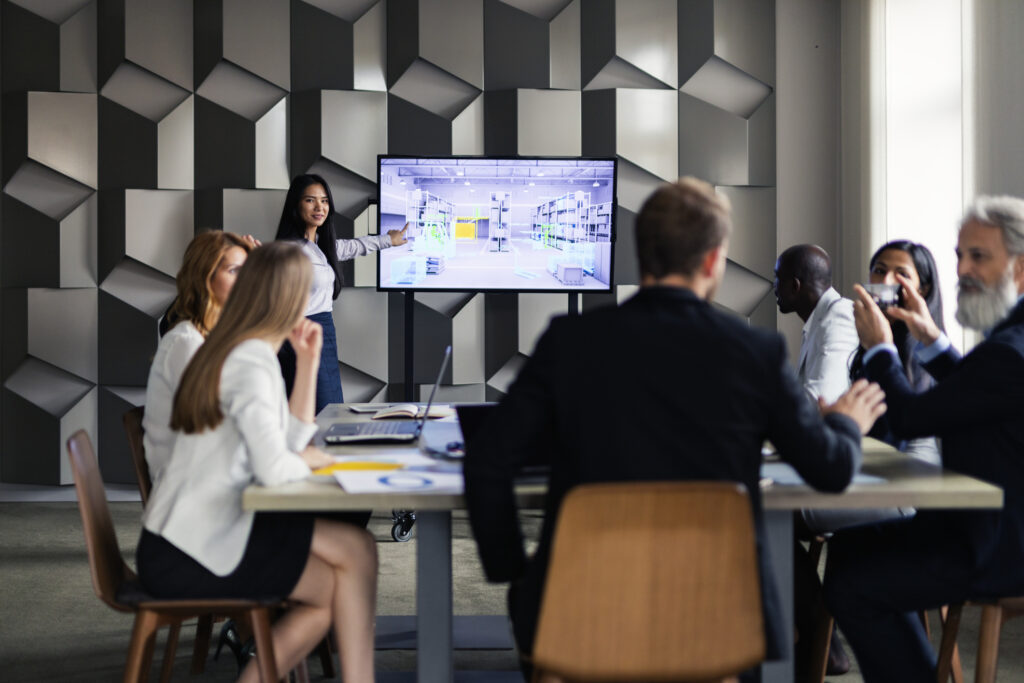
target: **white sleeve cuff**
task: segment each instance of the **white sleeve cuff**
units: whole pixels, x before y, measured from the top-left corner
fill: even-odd
[[[866,366],[871,359],[880,352],[890,352],[898,361],[898,351],[895,345],[891,343],[882,343],[874,346],[866,351],[863,357],[863,364]]]
[[[931,344],[926,346],[919,342],[915,348],[915,354],[920,363],[925,364],[933,360],[948,350],[951,345],[949,338],[944,333],[940,333],[939,337]]]

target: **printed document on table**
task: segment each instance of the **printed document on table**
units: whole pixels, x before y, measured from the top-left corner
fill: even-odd
[[[349,493],[439,493],[462,494],[464,489],[462,473],[436,472],[417,470],[370,471],[349,470],[335,472],[334,477],[344,490]]]

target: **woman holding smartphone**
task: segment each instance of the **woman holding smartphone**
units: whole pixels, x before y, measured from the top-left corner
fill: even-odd
[[[320,175],[306,174],[295,177],[290,185],[275,239],[296,241],[313,266],[313,278],[308,305],[305,314],[308,319],[319,324],[323,330],[323,343],[321,361],[317,377],[315,411],[319,412],[326,404],[343,402],[336,335],[332,314],[333,302],[339,295],[343,282],[340,263],[382,249],[405,244],[408,224],[401,230],[393,230],[384,235],[374,235],[350,239],[338,239],[334,223],[335,208],[329,185]],[[280,353],[280,361],[287,388],[290,394],[295,371],[293,351],[286,342]]]
[[[216,325],[187,366],[174,400],[170,427],[178,432],[171,457],[146,509],[137,554],[138,574],[145,588],[157,598],[187,598],[277,596],[295,603],[272,627],[279,679],[284,677],[334,626],[344,681],[368,683],[373,680],[373,625],[377,564],[375,542],[367,532],[352,525],[301,515],[246,512],[242,507],[242,492],[250,483],[276,485],[309,477],[312,469],[334,461],[309,443],[317,428],[313,422],[315,385],[322,339],[320,327],[303,316],[313,278],[309,261],[298,246],[278,242],[252,250]],[[275,353],[287,338],[296,353],[295,385],[291,399],[287,400]],[[240,681],[258,681],[259,674],[254,661],[243,670]]]

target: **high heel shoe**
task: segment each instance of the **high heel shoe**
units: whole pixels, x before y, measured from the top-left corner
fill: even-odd
[[[227,619],[221,629],[216,650],[214,656],[214,662],[218,659],[222,649],[226,644],[231,651],[235,659],[239,674],[254,655],[254,642],[251,638],[246,643],[241,643],[234,620]]]

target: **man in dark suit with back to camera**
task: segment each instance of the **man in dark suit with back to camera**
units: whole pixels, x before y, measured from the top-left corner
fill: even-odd
[[[510,581],[509,609],[520,654],[531,653],[557,512],[569,488],[591,482],[670,480],[728,480],[743,483],[750,495],[757,529],[768,654],[777,659],[787,640],[766,551],[759,482],[762,443],[768,438],[813,487],[839,492],[849,484],[861,461],[860,436],[885,409],[880,388],[862,381],[821,413],[807,400],[788,362],[784,340],[776,333],[748,327],[743,320],[717,310],[710,303],[724,273],[731,222],[728,201],[705,182],[688,178],[660,187],[643,205],[635,227],[642,282],[640,292],[619,307],[609,306],[577,316],[555,318],[501,404],[478,431],[469,436],[465,466],[466,494],[471,524],[486,575],[490,581]],[[526,460],[536,461],[538,453],[552,465],[540,542],[534,557],[526,557],[514,497],[513,480]]]
[[[961,222],[957,250],[959,286],[957,319],[963,326],[984,332],[986,338],[962,359],[932,320],[926,304],[909,281],[897,275],[903,289],[904,307],[885,309],[892,319],[903,321],[919,343],[917,352],[925,368],[938,382],[931,390],[916,395],[909,385],[893,345],[889,321],[863,289],[856,285],[855,318],[863,347],[865,374],[886,390],[890,428],[900,438],[935,435],[941,439],[943,466],[1003,487],[1004,507],[1000,510],[922,510],[910,521],[840,532],[832,539],[825,588],[826,602],[854,650],[866,683],[935,681],[936,655],[915,612],[964,599],[1024,594],[1024,302],[1024,200],[1005,196],[978,198]]]

